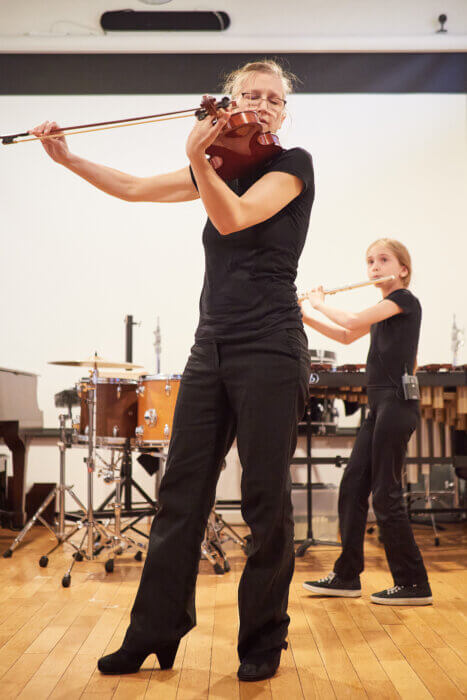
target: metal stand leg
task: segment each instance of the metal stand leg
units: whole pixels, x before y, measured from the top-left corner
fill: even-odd
[[[307,537],[298,547],[296,551],[296,557],[303,557],[309,547],[318,545],[339,546],[341,544],[331,541],[317,540],[314,538],[312,520],[313,516],[312,497],[312,490],[313,486],[312,479],[312,464],[311,460],[312,450],[312,434],[311,405],[309,401],[306,410],[306,437],[307,481],[306,485],[307,495]]]
[[[201,556],[210,562],[213,567],[216,574],[221,575],[230,570],[230,565],[223,549],[218,530],[216,528],[215,510],[212,510],[209,516],[204,539],[201,545]]]
[[[45,555],[40,558],[39,563],[42,568],[48,565],[48,555],[54,551],[72,536],[78,528],[76,526],[67,536],[65,524],[65,493],[68,492],[83,513],[86,513],[86,508],[74,493],[71,486],[65,485],[65,457],[66,449],[70,447],[70,441],[67,434],[66,425],[67,416],[63,414],[59,416],[60,424],[60,441],[58,445],[60,453],[60,466],[59,483],[50,493],[42,503],[31,519],[29,520],[10,546],[3,554],[3,558],[10,558],[15,550],[21,543],[29,531],[37,521],[41,522],[53,535],[57,540],[57,544]],[[48,506],[58,495],[58,522],[54,530],[41,515]]]
[[[145,545],[122,533],[121,524],[121,512],[122,508],[121,497],[121,459],[114,460],[114,449],[111,452],[111,461],[107,468],[107,480],[113,480],[115,483],[115,498],[113,506],[114,510],[114,528],[108,530],[112,533],[110,540],[99,549],[97,553],[103,548],[110,547],[109,556],[105,564],[105,568],[108,573],[112,572],[114,568],[114,561],[115,555],[121,555],[125,549],[136,549],[135,560],[142,561],[142,553],[148,549]]]
[[[244,552],[248,554],[248,548],[249,542],[247,538],[242,538],[232,527],[228,525],[218,513],[213,509],[210,514],[205,533],[205,537],[202,543],[201,548],[202,557],[208,560],[212,565],[216,574],[221,574],[230,571],[231,567],[226,554],[222,545],[226,540],[230,540],[241,547]],[[221,536],[224,532],[224,537]]]

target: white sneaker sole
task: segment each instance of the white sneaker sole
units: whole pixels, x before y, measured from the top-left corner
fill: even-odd
[[[303,582],[303,588],[307,590],[321,595],[335,597],[343,597],[354,598],[361,597],[361,590],[339,589],[328,589],[318,586],[311,585]]]
[[[387,599],[383,599],[376,596],[371,595],[370,598],[371,602],[378,604],[387,605],[394,605],[416,606],[427,605],[432,604],[432,597],[416,598]]]

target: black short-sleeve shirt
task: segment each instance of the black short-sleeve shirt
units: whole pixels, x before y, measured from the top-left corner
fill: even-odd
[[[394,302],[402,309],[401,313],[372,325],[370,331],[371,341],[367,361],[367,385],[380,387],[401,386],[401,378],[405,371],[412,375],[416,359],[419,337],[422,311],[420,301],[406,288],[393,291],[385,298]]]
[[[301,148],[292,148],[284,151],[258,169],[254,175],[229,182],[228,186],[240,197],[256,181],[267,173],[275,171],[289,173],[300,178],[305,183],[301,193],[282,209],[266,221],[228,235],[221,235],[208,218],[203,233],[203,242],[205,253],[205,276],[200,302],[200,318],[195,337],[198,342],[213,340],[220,342],[241,341],[260,337],[280,329],[303,326],[297,300],[295,282],[299,257],[305,243],[314,196],[314,177],[312,159],[309,153]]]

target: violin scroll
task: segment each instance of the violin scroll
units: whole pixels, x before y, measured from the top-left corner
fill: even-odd
[[[230,106],[235,107],[236,105],[235,101],[232,101],[228,96],[224,96],[219,102],[214,98],[204,94],[200,108],[195,111],[195,115],[200,121],[204,120],[208,116],[217,117],[217,113],[219,109],[226,109]]]

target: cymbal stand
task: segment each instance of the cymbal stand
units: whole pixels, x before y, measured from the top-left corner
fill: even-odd
[[[73,487],[65,484],[65,473],[66,451],[71,445],[70,435],[66,425],[66,420],[71,417],[64,414],[59,415],[60,427],[60,440],[58,444],[60,454],[59,461],[60,466],[59,477],[59,482],[44,500],[34,515],[26,524],[10,546],[3,554],[3,558],[10,558],[15,550],[21,543],[31,528],[39,521],[48,529],[57,540],[57,544],[44,555],[40,558],[39,563],[41,567],[46,567],[48,563],[48,557],[57,549],[70,539],[76,532],[79,528],[79,526],[72,527],[68,534],[66,533],[65,516],[65,494],[68,493],[73,499],[83,513],[86,513],[86,508],[73,491]],[[53,529],[49,524],[42,516],[42,514],[48,506],[58,495],[58,518]]]
[[[111,453],[110,462],[106,462],[101,455],[97,455],[103,465],[98,472],[104,479],[106,483],[114,482],[115,486],[113,507],[114,513],[114,527],[109,529],[111,536],[96,552],[97,555],[103,548],[110,548],[109,558],[105,561],[105,568],[108,573],[112,572],[114,568],[114,559],[115,555],[122,554],[125,549],[136,549],[135,560],[141,561],[143,551],[147,551],[147,546],[142,543],[123,533],[121,527],[121,516],[122,504],[121,495],[122,467],[124,460],[124,451],[116,459],[115,454],[115,449],[111,449]]]
[[[85,460],[87,467],[87,508],[83,517],[76,523],[75,531],[84,528],[84,533],[79,547],[70,542],[75,550],[71,564],[62,579],[62,587],[69,587],[71,582],[71,572],[75,562],[85,558],[90,561],[94,560],[97,555],[96,550],[96,541],[103,536],[107,542],[112,539],[112,532],[94,518],[93,503],[93,479],[96,462],[96,436],[98,369],[96,364],[91,372],[91,380],[87,389],[87,400],[89,408],[88,454]],[[85,548],[82,547],[86,542]]]

